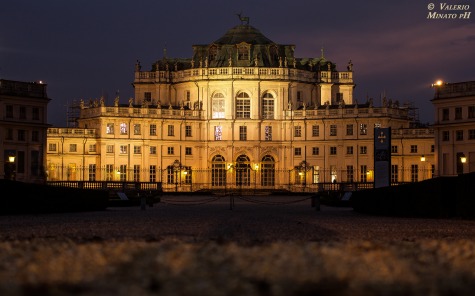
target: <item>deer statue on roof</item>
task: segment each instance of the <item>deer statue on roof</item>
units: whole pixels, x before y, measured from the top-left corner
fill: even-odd
[[[242,13],[238,13],[240,14],[236,14],[239,18],[241,22],[241,24],[244,24],[244,22],[247,26],[249,23],[249,17],[246,17],[242,16]]]

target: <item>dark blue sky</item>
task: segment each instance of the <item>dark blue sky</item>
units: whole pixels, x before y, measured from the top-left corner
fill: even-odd
[[[68,102],[81,99],[95,99],[105,94],[110,105],[118,89],[123,104],[133,95],[133,71],[136,60],[141,60],[142,70],[150,70],[151,64],[162,57],[166,45],[168,58],[191,57],[193,44],[208,44],[218,39],[229,29],[240,23],[235,13],[241,12],[250,18],[250,23],[275,43],[296,45],[296,57],[319,57],[323,45],[326,58],[336,63],[339,70],[345,70],[347,62],[351,59],[354,65],[355,97],[360,103],[372,96],[377,103],[382,94],[401,103],[412,101],[419,110],[421,122],[433,122],[432,90],[429,85],[438,78],[450,82],[475,81],[475,0],[437,2],[430,0],[377,1],[257,0],[226,1],[222,0],[195,0],[165,1],[149,0],[129,1],[121,0],[109,1],[101,0],[63,1],[14,0],[2,3],[0,13],[0,78],[23,81],[45,81],[48,85],[48,94],[50,98],[48,122],[56,126],[66,126]],[[440,12],[440,3],[471,5],[467,11],[472,13],[469,19],[428,19],[429,3],[435,4],[433,11]]]

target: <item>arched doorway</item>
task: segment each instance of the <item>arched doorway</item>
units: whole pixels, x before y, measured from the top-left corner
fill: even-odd
[[[225,159],[222,155],[217,155],[213,157],[212,162],[212,171],[211,182],[212,186],[225,186],[226,184],[226,164]]]
[[[251,168],[250,163],[250,158],[245,155],[241,155],[237,157],[236,162],[236,185],[239,186],[250,186],[250,172]]]
[[[275,184],[275,161],[273,157],[269,155],[267,155],[262,158],[261,171],[261,186],[265,187],[274,186]]]

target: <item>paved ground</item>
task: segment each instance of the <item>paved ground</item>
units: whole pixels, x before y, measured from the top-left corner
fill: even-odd
[[[400,218],[369,216],[357,213],[350,208],[334,208],[322,206],[319,212],[312,207],[308,197],[273,196],[249,197],[244,200],[236,197],[233,209],[228,196],[215,200],[210,197],[189,196],[173,197],[163,197],[163,202],[143,210],[139,207],[109,208],[105,211],[32,215],[0,216],[0,295],[443,295],[472,295],[475,288],[475,221],[454,219],[434,219]]]

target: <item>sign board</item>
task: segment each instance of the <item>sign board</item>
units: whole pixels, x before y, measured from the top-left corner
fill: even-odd
[[[375,128],[374,131],[374,188],[390,186],[391,174],[391,127],[387,128]]]

